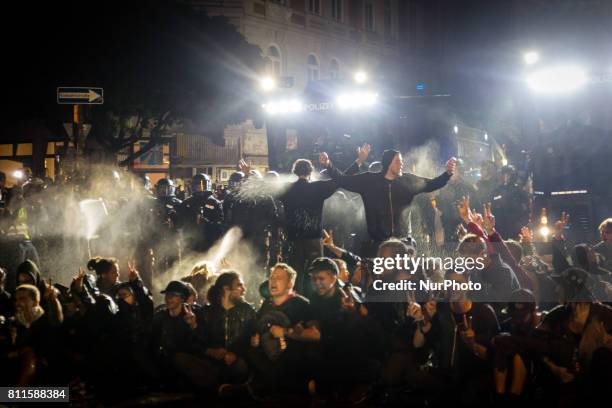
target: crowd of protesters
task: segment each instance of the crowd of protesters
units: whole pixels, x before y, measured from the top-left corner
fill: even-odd
[[[261,402],[285,396],[317,402],[436,405],[451,403],[469,406],[537,402],[554,406],[580,406],[606,398],[612,379],[612,277],[612,217],[602,221],[599,227],[601,242],[594,246],[567,242],[568,215],[564,214],[554,225],[551,258],[538,254],[527,218],[523,218],[524,192],[511,182],[511,168],[495,186],[489,173],[476,185],[460,189],[455,160],[449,160],[443,173],[431,180],[403,173],[403,159],[399,151],[385,150],[378,171],[361,170],[370,149],[367,145],[359,149],[358,160],[346,171],[337,170],[323,152],[319,159],[329,180],[313,181],[314,165],[307,159],[296,160],[292,172],[299,178],[276,195],[239,193],[246,183],[281,183],[277,173],[261,176],[242,161],[223,197],[214,192],[208,175],[195,175],[190,198],[177,199],[172,181],[164,178],[142,206],[160,209],[159,213],[143,211],[140,231],[150,239],[132,240],[135,256],[130,259],[94,256],[67,282],[52,282],[53,268],[33,243],[43,207],[34,193],[44,191],[46,182],[33,178],[9,192],[0,173],[0,233],[18,237],[18,245],[4,247],[0,274],[0,386],[70,386],[75,394],[90,394],[101,400],[118,400],[155,391],[187,391],[199,399],[240,398]],[[177,262],[185,251],[205,252],[235,224],[244,230],[243,238],[255,248],[257,263],[265,272],[260,285],[246,285],[245,276],[253,271],[234,270],[231,259],[218,268],[206,262],[191,266],[184,279],[164,282],[162,304],[154,304],[151,281],[156,275]],[[363,200],[367,230],[363,245],[349,247],[349,238],[325,230],[324,203],[341,188],[347,204],[354,193]],[[372,257],[433,255],[436,242],[455,257],[483,258],[484,270],[404,270],[388,267],[379,275],[372,272]],[[429,242],[408,237],[403,216],[415,197],[431,195],[444,210],[442,227],[432,222]],[[485,290],[387,293],[373,289],[376,278],[388,282],[411,280],[479,282]],[[47,217],[59,217],[63,209],[46,207]],[[247,303],[247,292],[257,294],[258,304]],[[513,200],[495,204],[499,191]],[[473,207],[468,196],[484,206],[481,213]],[[157,257],[156,268],[146,261],[151,253]]]

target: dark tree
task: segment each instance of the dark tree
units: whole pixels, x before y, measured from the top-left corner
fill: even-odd
[[[86,109],[87,121],[93,123],[89,138],[94,138],[108,153],[113,154],[144,138],[149,141],[145,148],[130,156],[121,164],[127,164],[157,145],[164,136],[179,129],[220,135],[225,124],[242,122],[256,114],[257,98],[255,93],[257,73],[263,64],[258,47],[249,44],[224,17],[209,18],[204,12],[178,1],[151,0],[147,1],[131,0],[122,2],[104,1],[100,2],[64,1],[29,10],[21,6],[14,14],[16,18],[34,29],[29,32],[20,24],[12,34],[15,40],[10,47],[22,67],[15,69],[14,76],[29,76],[22,79],[27,88],[28,100],[19,101],[9,119],[38,119],[58,129],[67,118],[67,107],[55,105],[55,87],[60,86],[104,86],[105,104]]]

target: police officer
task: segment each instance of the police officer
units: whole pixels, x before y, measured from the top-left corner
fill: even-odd
[[[529,198],[527,192],[522,189],[517,183],[517,173],[515,169],[511,164],[503,167],[501,171],[502,179],[502,185],[492,192],[493,198],[492,205],[493,213],[503,215],[497,219],[495,228],[503,237],[514,238],[518,236],[521,227],[527,225],[529,221]]]
[[[226,225],[230,227],[235,225],[240,227],[243,233],[243,238],[251,243],[257,254],[261,257],[267,256],[270,243],[270,237],[272,230],[278,223],[278,212],[275,201],[270,195],[259,192],[260,190],[256,188],[251,189],[257,192],[247,195],[240,196],[240,188],[242,184],[247,178],[244,172],[238,171],[232,174],[228,181],[229,190],[223,205],[224,209]],[[263,183],[262,176],[252,170],[248,174],[249,183]]]
[[[178,210],[182,203],[175,195],[176,190],[175,185],[171,179],[163,178],[158,181],[155,190],[157,202],[155,213],[156,237],[154,248],[155,268],[157,272],[164,271],[171,267],[176,261],[180,260],[181,254],[180,241],[178,231]]]
[[[186,243],[187,248],[194,251],[203,252],[209,249],[222,236],[223,210],[221,202],[213,196],[213,188],[211,178],[207,175],[202,173],[198,173],[193,176],[191,183],[191,187],[192,195],[184,201],[180,207],[179,214],[179,226],[182,230]]]

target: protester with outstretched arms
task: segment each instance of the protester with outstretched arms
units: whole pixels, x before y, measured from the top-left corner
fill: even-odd
[[[363,200],[368,231],[371,242],[368,252],[373,252],[377,244],[392,237],[400,237],[404,235],[401,225],[401,212],[410,205],[415,195],[420,193],[434,191],[443,187],[455,171],[456,159],[451,157],[446,164],[447,170],[433,180],[402,172],[403,161],[401,153],[395,150],[386,150],[383,154],[382,162],[383,166],[382,171],[377,173],[367,172],[350,176],[344,175],[333,166],[328,156],[325,152],[320,153],[320,164],[327,168],[330,176],[337,183],[339,187],[360,194]]]

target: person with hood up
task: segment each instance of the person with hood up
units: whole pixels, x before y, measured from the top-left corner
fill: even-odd
[[[401,237],[405,235],[401,225],[401,214],[412,202],[413,198],[419,193],[435,191],[445,186],[455,172],[456,158],[451,158],[446,162],[446,171],[434,179],[428,179],[408,173],[404,173],[402,169],[404,164],[402,154],[396,150],[389,149],[383,152],[382,163],[382,171],[378,173],[367,172],[350,176],[344,175],[333,166],[326,152],[320,153],[319,161],[321,165],[328,169],[329,174],[339,187],[360,194],[364,203],[367,228],[370,240],[365,251],[365,255],[372,255],[382,242],[392,237]]]

